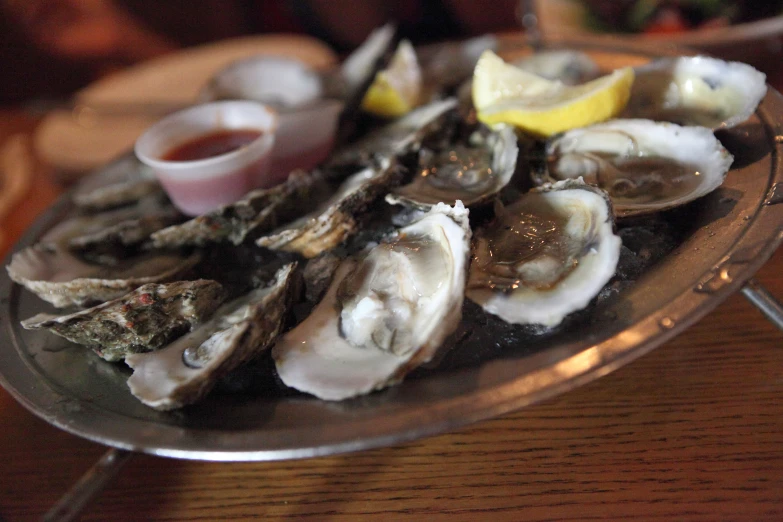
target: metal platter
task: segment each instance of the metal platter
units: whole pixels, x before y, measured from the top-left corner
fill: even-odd
[[[284,392],[245,394],[217,393],[195,406],[164,414],[141,405],[130,393],[125,383],[130,371],[122,365],[109,363],[48,333],[24,331],[18,322],[48,308],[38,299],[10,281],[4,271],[0,281],[0,383],[27,409],[61,429],[106,445],[168,457],[224,461],[272,460],[311,457],[388,445],[449,430],[465,424],[508,412],[577,387],[604,375],[642,355],[681,332],[740,288],[772,254],[783,238],[783,172],[779,159],[783,140],[783,97],[771,89],[753,118],[738,128],[721,132],[719,137],[735,156],[735,164],[721,188],[675,215],[679,229],[677,246],[665,258],[647,270],[633,286],[622,291],[604,312],[605,320],[573,327],[529,345],[501,339],[487,343],[497,348],[460,364],[439,364],[414,373],[401,385],[360,398],[339,403],[324,402],[304,395]],[[73,209],[67,193],[25,235],[14,251],[26,248]],[[624,62],[637,63],[660,53],[649,49],[582,45],[583,50],[613,55],[617,67]]]

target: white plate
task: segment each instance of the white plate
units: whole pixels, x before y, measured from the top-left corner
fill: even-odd
[[[337,58],[333,51],[324,44],[310,37],[294,35],[265,35],[239,38],[191,48],[139,64],[97,81],[77,93],[75,98],[83,104],[139,104],[147,102],[177,106],[196,102],[200,90],[216,71],[234,61],[260,54],[285,56],[298,59],[318,69],[325,69],[335,65]],[[85,171],[106,163],[131,148],[137,137],[161,115],[119,114],[85,115],[78,119],[71,110],[58,110],[47,115],[38,128],[35,137],[35,149],[40,158],[59,171]]]

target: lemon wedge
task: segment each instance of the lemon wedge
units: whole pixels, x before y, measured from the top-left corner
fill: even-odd
[[[582,85],[568,86],[558,81],[550,81],[508,64],[491,51],[485,51],[477,63],[474,72],[472,90],[473,103],[478,113],[479,120],[487,124],[508,123],[528,133],[545,137],[577,127],[581,127],[607,120],[619,114],[628,102],[634,79],[633,68],[624,68]]]
[[[362,101],[362,109],[369,113],[388,118],[394,118],[405,114],[418,105],[421,97],[422,85],[422,76],[414,48],[409,41],[403,39],[398,46],[387,68],[378,72]]]

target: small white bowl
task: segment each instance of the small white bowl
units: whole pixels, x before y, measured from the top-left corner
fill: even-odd
[[[175,113],[161,120],[149,128],[136,142],[135,151],[138,159],[151,168],[175,205],[184,213],[190,215],[199,215],[223,205],[233,203],[253,189],[271,187],[280,181],[268,177],[278,123],[277,112],[264,105],[250,101],[225,101],[204,104]],[[224,130],[249,130],[260,130],[262,135],[248,144],[228,153],[191,161],[171,161],[164,159],[172,150],[194,139]]]
[[[207,101],[226,99],[250,100],[265,104],[279,111],[279,125],[270,169],[272,177],[278,182],[284,181],[293,169],[309,170],[327,158],[333,145],[340,113],[344,105],[343,101],[328,97],[329,78],[329,74],[320,72],[303,62],[290,58],[270,56],[257,56],[235,62],[217,72],[202,90],[200,97]]]
[[[321,74],[307,64],[292,58],[262,55],[237,61],[218,71],[201,91],[200,98],[207,101],[232,99],[253,100],[276,107],[298,107],[314,102],[324,96],[324,88]]]

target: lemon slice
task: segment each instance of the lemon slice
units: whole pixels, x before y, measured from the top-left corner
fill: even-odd
[[[365,111],[382,117],[395,118],[407,113],[419,104],[422,88],[422,76],[420,67],[413,47],[409,41],[403,39],[398,46],[388,68],[378,72],[362,102],[362,107]]]
[[[558,81],[550,81],[508,64],[491,51],[484,51],[474,70],[472,91],[473,101],[479,120],[487,124],[508,123],[524,131],[540,136],[550,136],[559,132],[600,122],[611,118],[620,113],[628,102],[634,78],[633,68],[618,69],[611,74],[581,85],[568,86]]]

